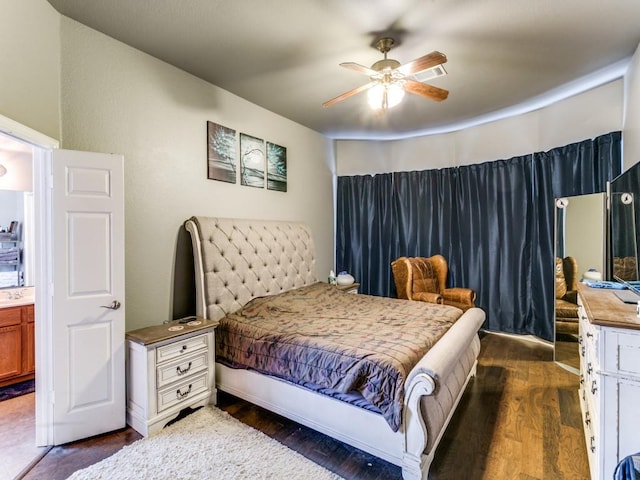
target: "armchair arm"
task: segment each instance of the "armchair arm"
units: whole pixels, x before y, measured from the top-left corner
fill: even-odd
[[[413,294],[412,299],[417,301],[421,301],[430,303],[441,304],[443,303],[443,298],[440,294],[427,292],[419,292]]]
[[[455,287],[453,288],[448,288],[443,290],[442,295],[444,303],[451,303],[474,307],[475,305],[476,293],[473,289]]]
[[[576,304],[578,303],[578,294],[577,290],[569,290],[562,299],[571,303]]]

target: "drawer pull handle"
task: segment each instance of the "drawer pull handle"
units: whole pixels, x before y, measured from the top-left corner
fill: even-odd
[[[587,338],[591,338],[593,337],[593,333],[587,332],[586,334]]]
[[[595,437],[593,436],[591,436],[590,441],[590,449],[592,453],[595,452],[596,449],[595,444]]]
[[[592,383],[591,393],[594,394],[597,392],[597,385],[595,379]]]
[[[176,395],[178,399],[181,399],[187,396],[188,396],[192,389],[192,384],[190,384],[188,390],[184,392],[180,392],[182,391],[179,389],[176,391]]]
[[[192,366],[192,362],[189,362],[188,366],[183,370],[181,367],[182,366],[177,366],[176,369],[177,374],[180,376],[186,374],[190,370]]]
[[[591,362],[589,362],[587,366],[587,374],[589,374],[589,376],[592,372],[593,371]]]
[[[581,385],[584,384],[584,377],[581,373],[580,378],[580,383]]]
[[[585,419],[584,421],[587,426],[589,425],[591,421],[590,418],[590,412],[588,411],[586,411],[585,415]]]
[[[581,356],[584,357],[585,355],[586,350],[584,345],[582,345],[581,350]]]
[[[187,345],[183,345],[182,348],[182,352],[186,351],[188,347]]]

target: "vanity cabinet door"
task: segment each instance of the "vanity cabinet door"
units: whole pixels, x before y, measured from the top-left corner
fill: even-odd
[[[6,308],[0,310],[0,381],[20,374],[22,369],[22,356],[21,358],[22,345],[21,308]]]

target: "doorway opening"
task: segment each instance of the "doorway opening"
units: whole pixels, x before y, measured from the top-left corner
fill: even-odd
[[[36,446],[35,340],[35,317],[34,240],[35,236],[33,178],[34,146],[0,132],[0,245],[0,346],[0,427],[5,434],[0,441],[0,461],[5,467],[4,473],[10,478],[16,478],[49,451],[47,446]]]
[[[49,451],[49,398],[50,372],[46,369],[49,347],[46,341],[50,327],[47,322],[49,306],[42,299],[47,297],[48,233],[42,228],[48,202],[45,196],[45,160],[58,145],[57,141],[4,117],[0,116],[0,224],[0,244],[0,259],[4,258],[7,262],[0,262],[0,341],[2,345],[0,363],[0,388],[5,387],[0,404],[0,424],[8,443],[0,448],[1,463],[12,471],[2,471],[12,479]],[[15,439],[26,439],[22,443]]]

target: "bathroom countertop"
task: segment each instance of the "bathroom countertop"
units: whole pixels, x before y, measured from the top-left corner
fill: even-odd
[[[34,296],[35,290],[33,287],[20,287],[14,288],[0,290],[0,308],[6,308],[34,304],[35,300]]]
[[[34,297],[24,297],[17,299],[0,299],[0,309],[27,305],[35,303]]]

